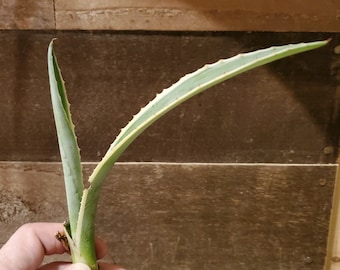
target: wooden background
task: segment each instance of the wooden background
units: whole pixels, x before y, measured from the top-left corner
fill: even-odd
[[[283,269],[322,269],[324,261],[336,166],[332,165],[297,165],[205,164],[188,164],[168,163],[164,164],[144,163],[119,163],[113,170],[103,189],[97,217],[97,233],[108,241],[110,248],[110,254],[106,259],[113,259],[128,269]],[[66,217],[66,210],[61,167],[59,163],[11,163],[2,162],[0,166],[1,175],[0,206],[0,219],[2,232],[0,242],[4,242],[17,226],[25,222],[40,220],[61,221]],[[94,164],[84,164],[86,175],[94,168]]]
[[[100,30],[139,30],[212,31],[272,31],[276,32],[289,31],[300,32],[304,31],[313,32],[338,32],[340,19],[340,2],[335,0],[321,1],[311,0],[307,2],[290,0],[285,1],[263,0],[254,1],[246,0],[232,1],[214,0],[210,1],[194,0],[141,0],[137,2],[130,0],[117,0],[113,1],[103,0],[94,1],[84,0],[69,1],[65,0],[43,0],[39,1],[29,0],[17,0],[13,1],[1,0],[0,19],[0,28],[7,29],[19,29]]]
[[[111,245],[107,260],[114,259],[129,269],[309,269],[322,270],[326,261],[326,269],[336,269],[338,264],[334,258],[340,255],[336,242],[327,240],[331,223],[330,235],[334,235],[338,222],[334,214],[331,220],[333,193],[336,183],[339,132],[340,32],[340,3],[336,1],[310,1],[307,6],[292,0],[281,3],[267,0],[255,1],[175,1],[94,1],[0,1],[0,83],[1,87],[0,110],[0,246],[22,223],[38,221],[63,221],[67,216],[59,155],[49,95],[46,59],[47,45],[56,36],[56,53],[66,82],[86,175],[88,175],[119,131],[148,100],[186,74],[208,63],[244,52],[275,45],[333,38],[327,47],[279,61],[240,76],[217,86],[182,105],[150,128],[124,153],[103,189],[97,221],[97,231]]]
[[[333,51],[338,41],[338,35],[327,33],[305,33],[301,34],[279,33],[174,33],[94,32],[0,32],[0,64],[2,72],[0,82],[3,86],[0,119],[4,126],[0,133],[0,160],[33,161],[59,161],[59,156],[50,102],[46,64],[46,48],[52,38],[57,36],[56,51],[69,94],[75,124],[84,161],[98,161],[119,131],[139,109],[164,88],[169,86],[185,74],[195,70],[207,63],[239,53],[269,46],[273,44],[280,44],[333,37],[333,42],[327,47],[274,63],[240,76],[209,90],[170,113],[141,136],[122,157],[120,161],[187,162],[227,162],[326,163],[335,161],[337,147],[338,113],[334,98],[336,91],[334,80],[337,56]]]

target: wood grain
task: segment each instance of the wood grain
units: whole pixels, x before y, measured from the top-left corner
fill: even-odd
[[[340,6],[339,1],[330,1],[322,2],[314,0],[306,3],[292,0],[279,2],[267,0],[253,1],[248,0],[238,1],[224,1],[220,0],[208,1],[199,0],[163,1],[154,0],[132,1],[109,1],[105,0],[95,1],[78,1],[56,0],[56,29],[119,30],[163,30],[226,31],[272,31],[339,32],[340,28],[339,20]]]
[[[0,160],[45,161],[59,161],[59,156],[51,107],[46,66],[46,53],[48,44],[53,37],[58,37],[54,47],[65,79],[83,161],[98,161],[120,130],[134,114],[160,91],[175,82],[182,76],[218,59],[234,56],[238,53],[281,44],[329,38],[329,34],[283,33],[168,33],[150,32],[146,33],[126,32],[41,32],[12,31],[0,33],[0,81],[2,97],[0,101]],[[332,49],[339,43],[339,35],[332,35],[334,41],[327,47],[286,59],[247,73],[223,83],[185,103],[161,119],[140,136],[122,156],[120,161],[203,162],[329,163],[335,161],[338,138],[339,105],[335,102],[335,88],[330,70],[335,56]]]
[[[33,0],[16,0],[10,1],[4,0],[0,0],[0,29],[32,29],[36,30],[47,29],[55,29],[55,24],[54,7],[53,0],[41,0],[37,1]]]
[[[327,237],[336,167],[332,165],[218,164],[187,164],[119,163],[113,170],[103,189],[97,220],[97,232],[109,242],[110,254],[107,259],[113,258],[130,270],[139,269],[249,269],[322,270],[325,258]],[[38,221],[64,221],[66,214],[61,168],[60,163],[11,163],[1,162],[0,167],[0,231],[0,243],[4,243],[11,233],[22,223]],[[85,164],[84,169],[87,176],[93,168],[94,164]]]
[[[20,29],[97,30],[136,30],[179,31],[237,31],[316,32],[339,32],[340,28],[339,19],[340,15],[340,5],[338,1],[330,1],[322,2],[314,0],[309,1],[307,6],[304,2],[298,2],[293,0],[277,2],[266,0],[254,1],[248,0],[236,1],[238,0],[228,1],[216,0],[212,1],[194,0],[180,0],[172,1],[168,0],[112,1],[105,0],[93,1],[42,0],[44,1],[20,0],[10,1],[0,0],[0,29]]]

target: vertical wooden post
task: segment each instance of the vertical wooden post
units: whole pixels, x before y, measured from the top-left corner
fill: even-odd
[[[328,239],[328,244],[326,258],[325,266],[325,270],[340,270],[340,206],[339,208],[340,200],[340,180],[339,167],[337,168],[336,179],[334,189],[333,202],[333,206],[330,221],[330,225]]]
[[[340,270],[340,174],[339,170],[340,162],[340,158],[338,155],[337,164],[338,164],[335,182],[334,188],[333,201],[333,205],[330,219],[330,223],[328,239],[327,253],[326,255],[325,270]],[[335,99],[334,110],[332,118],[333,126],[338,126],[340,117],[340,58],[340,44],[334,48],[334,54],[337,56],[332,66],[332,74],[336,81],[337,85],[335,93]],[[337,152],[339,156],[340,149],[338,147]],[[335,127],[335,130],[338,130],[338,127]]]

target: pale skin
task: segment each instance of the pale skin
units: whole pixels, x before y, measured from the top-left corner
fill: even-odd
[[[71,264],[67,262],[55,262],[40,266],[43,260],[45,255],[60,254],[67,252],[67,251],[60,241],[56,239],[55,234],[59,231],[63,231],[63,225],[60,223],[30,223],[22,226],[15,232],[0,250],[0,269],[13,270],[89,270],[89,267],[83,264]],[[107,251],[107,247],[103,241],[96,239],[96,250],[98,259],[104,257]],[[100,270],[123,270],[123,268],[113,264],[101,262],[100,264]]]

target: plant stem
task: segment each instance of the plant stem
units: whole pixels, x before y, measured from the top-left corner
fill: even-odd
[[[97,259],[96,257],[94,232],[95,215],[98,199],[98,194],[91,195],[92,188],[84,188],[78,218],[76,234],[72,236],[73,245],[70,245],[73,263],[81,262],[86,264],[93,270],[98,270]]]

